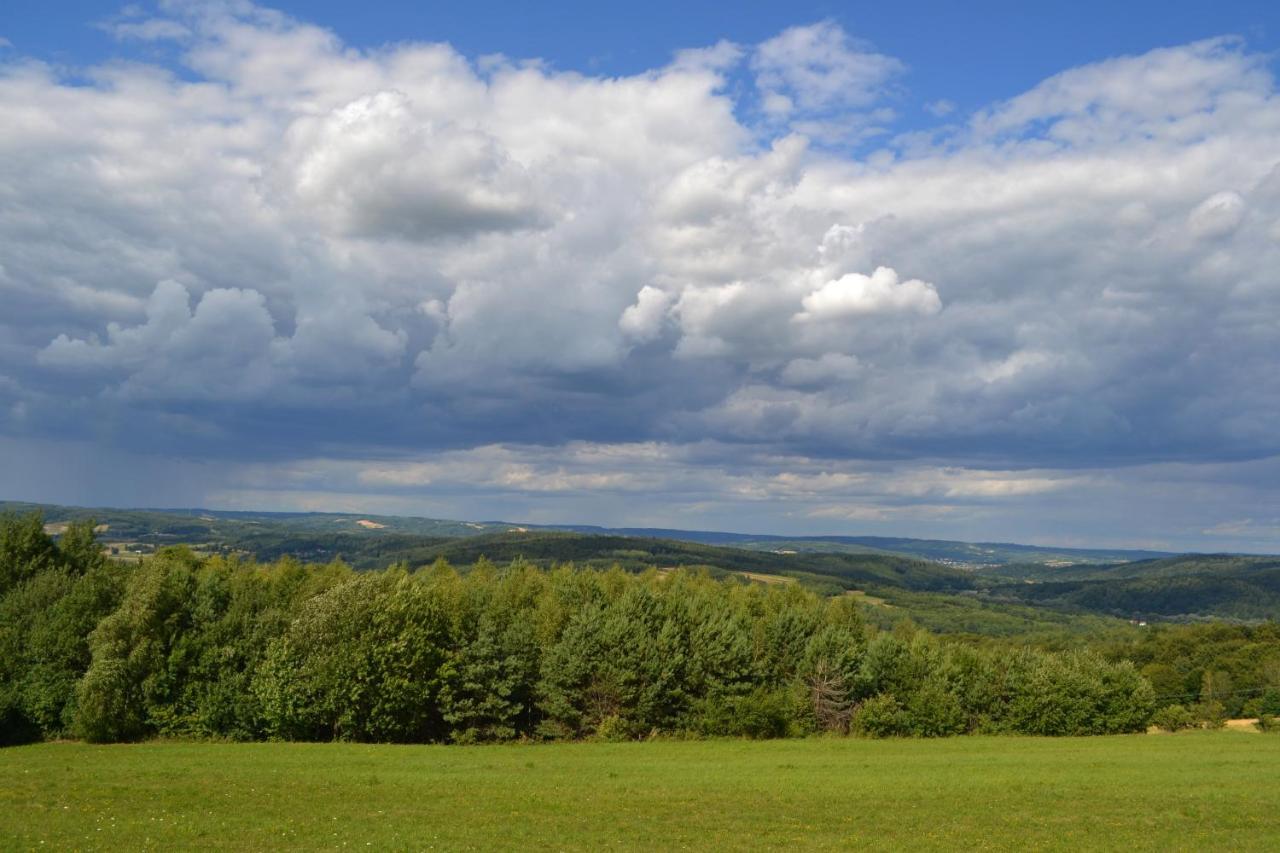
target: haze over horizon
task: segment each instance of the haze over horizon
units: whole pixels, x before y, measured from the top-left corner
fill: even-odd
[[[19,2],[0,18],[0,499],[88,505],[320,511],[790,534],[871,535],[1186,551],[1280,552],[1280,94],[1276,93],[1278,13],[1270,4],[1077,6],[1026,21],[1001,3],[835,11],[829,4],[746,5],[732,21],[713,9],[658,3],[646,19],[569,2],[537,10],[484,2],[430,16],[388,3],[289,5],[284,12],[246,2],[48,3]],[[917,33],[923,15],[948,36]]]

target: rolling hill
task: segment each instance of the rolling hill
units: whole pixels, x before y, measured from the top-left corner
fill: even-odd
[[[1112,565],[1052,568],[1041,566],[1014,566],[992,571],[987,577],[1000,579],[987,592],[994,599],[1148,619],[1190,619],[1223,618],[1246,620],[1274,619],[1280,617],[1280,557],[1225,555],[1183,555],[1177,557]]]
[[[437,538],[461,538],[504,532],[560,532],[651,540],[658,539],[763,552],[860,555],[891,554],[972,569],[980,569],[1025,564],[1051,566],[1074,565],[1104,565],[1174,556],[1163,552],[1116,549],[1070,549],[1008,543],[972,543],[959,541],[865,536],[820,536],[800,537],[657,528],[612,528],[583,525],[537,525],[495,521],[478,522],[364,514],[255,512],[196,509],[134,509],[88,508],[0,501],[0,511],[28,512],[39,510],[50,524],[89,518],[108,526],[103,541],[130,541],[206,543],[262,542],[272,535],[318,537],[333,535],[372,536],[416,535]]]
[[[1184,621],[1217,618],[1255,620],[1280,618],[1280,558],[1234,555],[1168,555],[1151,552],[1096,549],[1052,549],[1026,545],[876,537],[790,537],[642,528],[553,527],[338,513],[269,513],[201,510],[99,509],[3,502],[0,512],[42,512],[51,533],[70,520],[92,518],[103,527],[99,537],[120,553],[144,554],[164,545],[183,544],[211,553],[241,553],[266,561],[289,555],[307,561],[343,560],[362,570],[400,563],[414,568],[442,559],[458,566],[470,566],[483,557],[500,564],[519,558],[541,566],[569,563],[590,568],[703,568],[715,574],[787,578],[829,595],[858,589],[933,624],[965,631],[1001,620],[1011,627],[1038,621],[1037,612],[1056,623],[1073,614]]]

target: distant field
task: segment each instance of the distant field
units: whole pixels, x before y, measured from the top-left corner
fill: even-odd
[[[741,849],[765,847],[807,849],[1089,849],[1280,850],[1280,737],[1224,732],[1177,735],[1060,739],[962,737],[939,741],[804,740],[757,742],[730,741],[475,747],[157,743],[117,746],[50,744],[0,750],[0,845],[7,849],[163,848],[264,849],[360,848],[377,849]]]

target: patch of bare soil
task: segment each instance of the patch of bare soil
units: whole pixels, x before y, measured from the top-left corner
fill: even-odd
[[[741,572],[740,574],[750,580],[768,584],[791,584],[796,582],[794,578],[782,576],[772,575],[750,572]]]

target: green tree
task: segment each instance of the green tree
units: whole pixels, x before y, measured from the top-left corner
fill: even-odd
[[[131,575],[119,607],[100,622],[89,638],[91,662],[77,689],[78,712],[75,727],[87,740],[103,742],[129,740],[164,731],[181,730],[180,721],[175,719],[176,702],[188,663],[186,635],[192,625],[192,607],[198,561],[187,549],[166,549],[143,563]]]
[[[444,739],[446,730],[438,704],[441,670],[450,644],[447,613],[428,586],[399,571],[357,576],[311,599],[284,635],[271,644],[254,684],[268,734],[289,739],[394,742],[421,742]]]
[[[62,561],[54,541],[44,530],[43,516],[38,511],[22,516],[11,513],[0,514],[0,595],[4,595],[18,583],[60,566]]]

